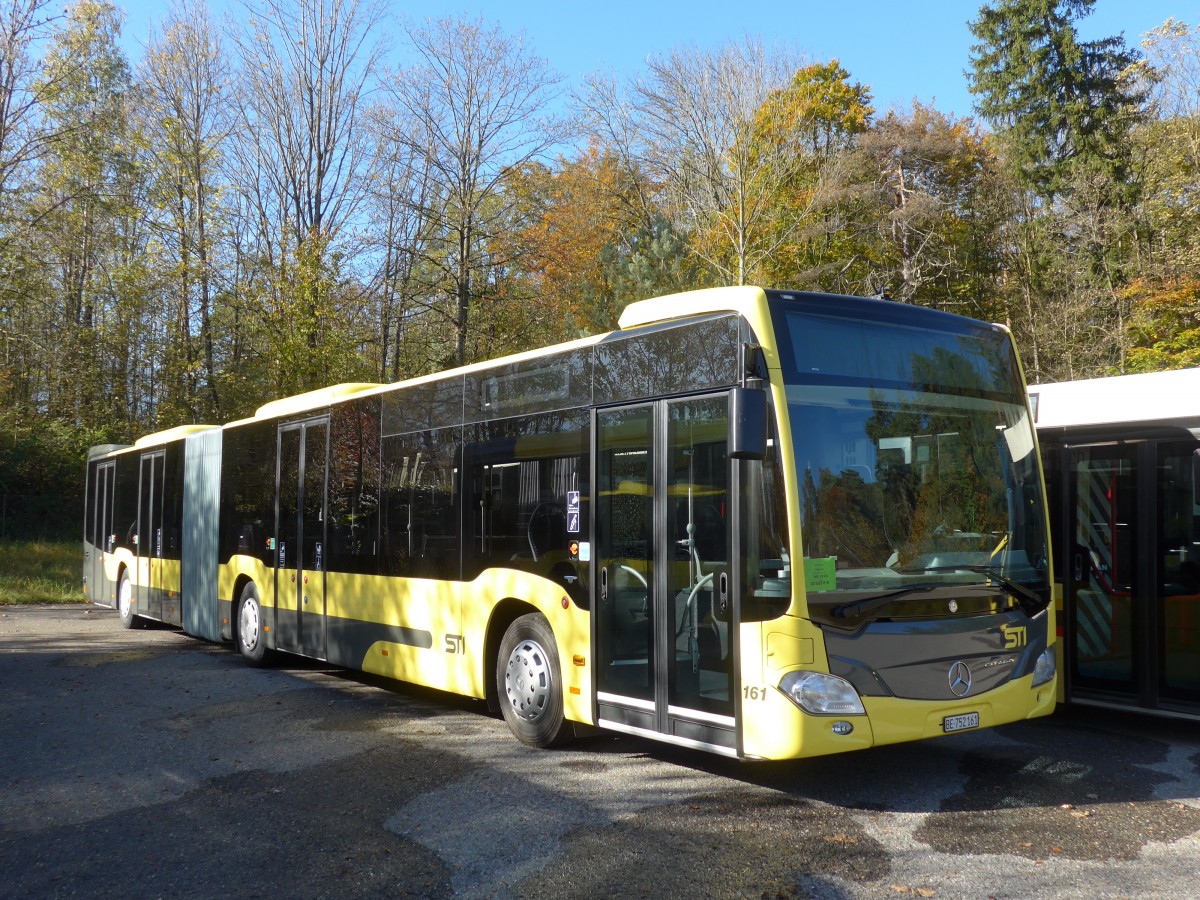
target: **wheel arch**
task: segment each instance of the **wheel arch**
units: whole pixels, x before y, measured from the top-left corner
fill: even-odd
[[[501,711],[496,682],[494,675],[502,641],[505,633],[515,620],[527,613],[543,613],[535,604],[517,598],[507,597],[496,604],[492,611],[486,631],[484,651],[482,660],[485,697],[489,712],[499,715]]]

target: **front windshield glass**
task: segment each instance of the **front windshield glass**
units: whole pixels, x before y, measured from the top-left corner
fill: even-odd
[[[922,601],[931,586],[1011,583],[1031,589],[1044,604],[1048,594],[1042,490],[1024,394],[1008,336],[998,329],[955,316],[879,302],[824,299],[816,303],[777,302],[776,318],[801,496],[802,542],[810,607],[897,590],[909,603]]]

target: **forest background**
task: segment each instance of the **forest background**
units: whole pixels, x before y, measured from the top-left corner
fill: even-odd
[[[747,37],[711,49],[665,48],[629,77],[594,74],[573,90],[521,36],[478,18],[402,22],[383,0],[248,0],[239,23],[217,22],[201,0],[184,0],[170,9],[136,61],[121,49],[122,10],[105,0],[0,0],[0,538],[77,535],[86,448],[185,423],[234,421],[276,397],[344,381],[389,382],[613,328],[628,301],[713,284],[744,284],[878,296],[1009,324],[1032,383],[1200,364],[1200,29],[1171,19],[1130,47],[1121,36],[1084,40],[1077,29],[1095,0],[996,0],[978,7],[968,79],[980,118],[959,118],[928,105],[876,110],[871,92],[835,59],[818,60]],[[382,36],[403,42],[411,65],[389,68]]]

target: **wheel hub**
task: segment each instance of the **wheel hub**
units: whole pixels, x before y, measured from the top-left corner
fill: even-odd
[[[518,644],[511,653],[506,667],[505,686],[508,699],[517,715],[529,721],[535,721],[543,714],[550,696],[551,674],[546,653],[535,641],[527,640]]]
[[[257,604],[250,602],[243,604],[239,621],[239,633],[243,646],[248,650],[253,650],[257,644],[259,637],[259,620]]]

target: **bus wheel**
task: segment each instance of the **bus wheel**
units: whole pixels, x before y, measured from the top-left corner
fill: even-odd
[[[256,588],[252,582],[246,584],[241,593],[238,605],[236,641],[241,654],[252,666],[263,666],[268,659],[263,622],[263,615]]]
[[[123,571],[119,579],[117,595],[117,607],[119,612],[121,623],[126,629],[134,627],[136,617],[133,610],[133,603],[132,586],[127,572]]]
[[[541,614],[531,613],[517,618],[505,632],[497,659],[496,676],[497,690],[504,718],[517,739],[530,746],[544,748],[563,744],[573,736],[573,728],[564,719],[560,669],[553,633],[548,622]]]

